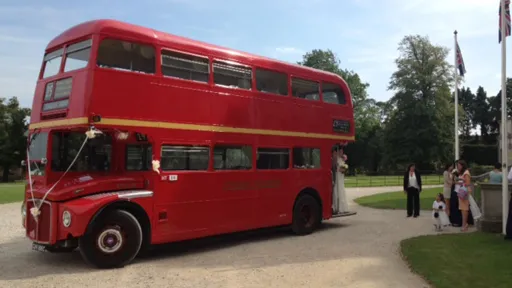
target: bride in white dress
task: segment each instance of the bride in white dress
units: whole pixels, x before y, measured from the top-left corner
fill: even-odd
[[[337,214],[344,213],[348,212],[348,202],[346,197],[346,193],[344,183],[344,174],[348,166],[345,162],[343,151],[340,147],[337,154],[332,154],[336,155],[336,172],[335,179],[333,187],[333,212]]]

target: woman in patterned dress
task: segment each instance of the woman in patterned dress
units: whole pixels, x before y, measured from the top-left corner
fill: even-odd
[[[471,195],[473,191],[473,188],[471,184],[471,176],[466,163],[464,160],[459,160],[457,164],[458,172],[459,177],[456,180],[456,187],[457,185],[456,191],[458,195],[459,209],[462,215],[462,226],[461,231],[468,231],[469,203],[469,195]]]

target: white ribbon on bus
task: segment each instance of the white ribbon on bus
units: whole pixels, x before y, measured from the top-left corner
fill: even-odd
[[[89,130],[85,132],[86,137],[75,157],[67,169],[48,191],[45,194],[38,205],[36,204],[33,191],[32,185],[32,181],[30,165],[31,165],[30,161],[29,146],[27,149],[27,158],[29,182],[29,186],[31,195],[31,199],[34,205],[30,210],[31,214],[36,221],[38,221],[38,216],[41,214],[40,209],[43,203],[48,195],[57,185],[69,171],[76,161],[88,140],[95,138],[97,134],[102,134],[102,132],[91,126]]]

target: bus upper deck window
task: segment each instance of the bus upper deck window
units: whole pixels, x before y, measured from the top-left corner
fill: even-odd
[[[86,67],[89,61],[92,42],[92,38],[84,41],[73,44],[68,46],[66,52],[66,57],[64,69],[64,72],[80,69]]]
[[[292,77],[291,85],[292,91],[292,95],[295,97],[308,100],[316,101],[320,101],[319,92],[319,83],[314,81],[307,80],[295,77]]]
[[[151,74],[155,74],[155,50],[152,46],[139,44],[131,42],[112,39],[105,39],[101,41],[98,51],[97,60],[97,66],[105,68],[110,68],[120,70],[136,72]]]
[[[252,86],[252,69],[241,65],[236,65],[236,64],[218,61],[214,61],[213,65],[214,83],[217,85],[235,88],[239,88],[243,89],[250,90]]]
[[[256,85],[257,90],[265,93],[269,93],[286,96],[288,95],[288,78],[287,74],[279,72],[258,68],[256,70]]]
[[[346,98],[342,88],[338,85],[336,84],[323,82],[322,87],[323,101],[326,103],[338,104],[342,105],[346,104]]]
[[[61,61],[62,60],[63,48],[60,49],[49,53],[47,53],[44,57],[44,64],[43,78],[51,77],[59,73]]]

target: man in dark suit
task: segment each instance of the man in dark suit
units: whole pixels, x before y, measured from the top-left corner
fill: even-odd
[[[422,190],[422,182],[420,173],[415,169],[415,164],[410,164],[404,176],[403,183],[403,187],[404,191],[407,195],[407,218],[412,216],[415,218],[419,216],[420,210],[420,202],[419,195]]]

